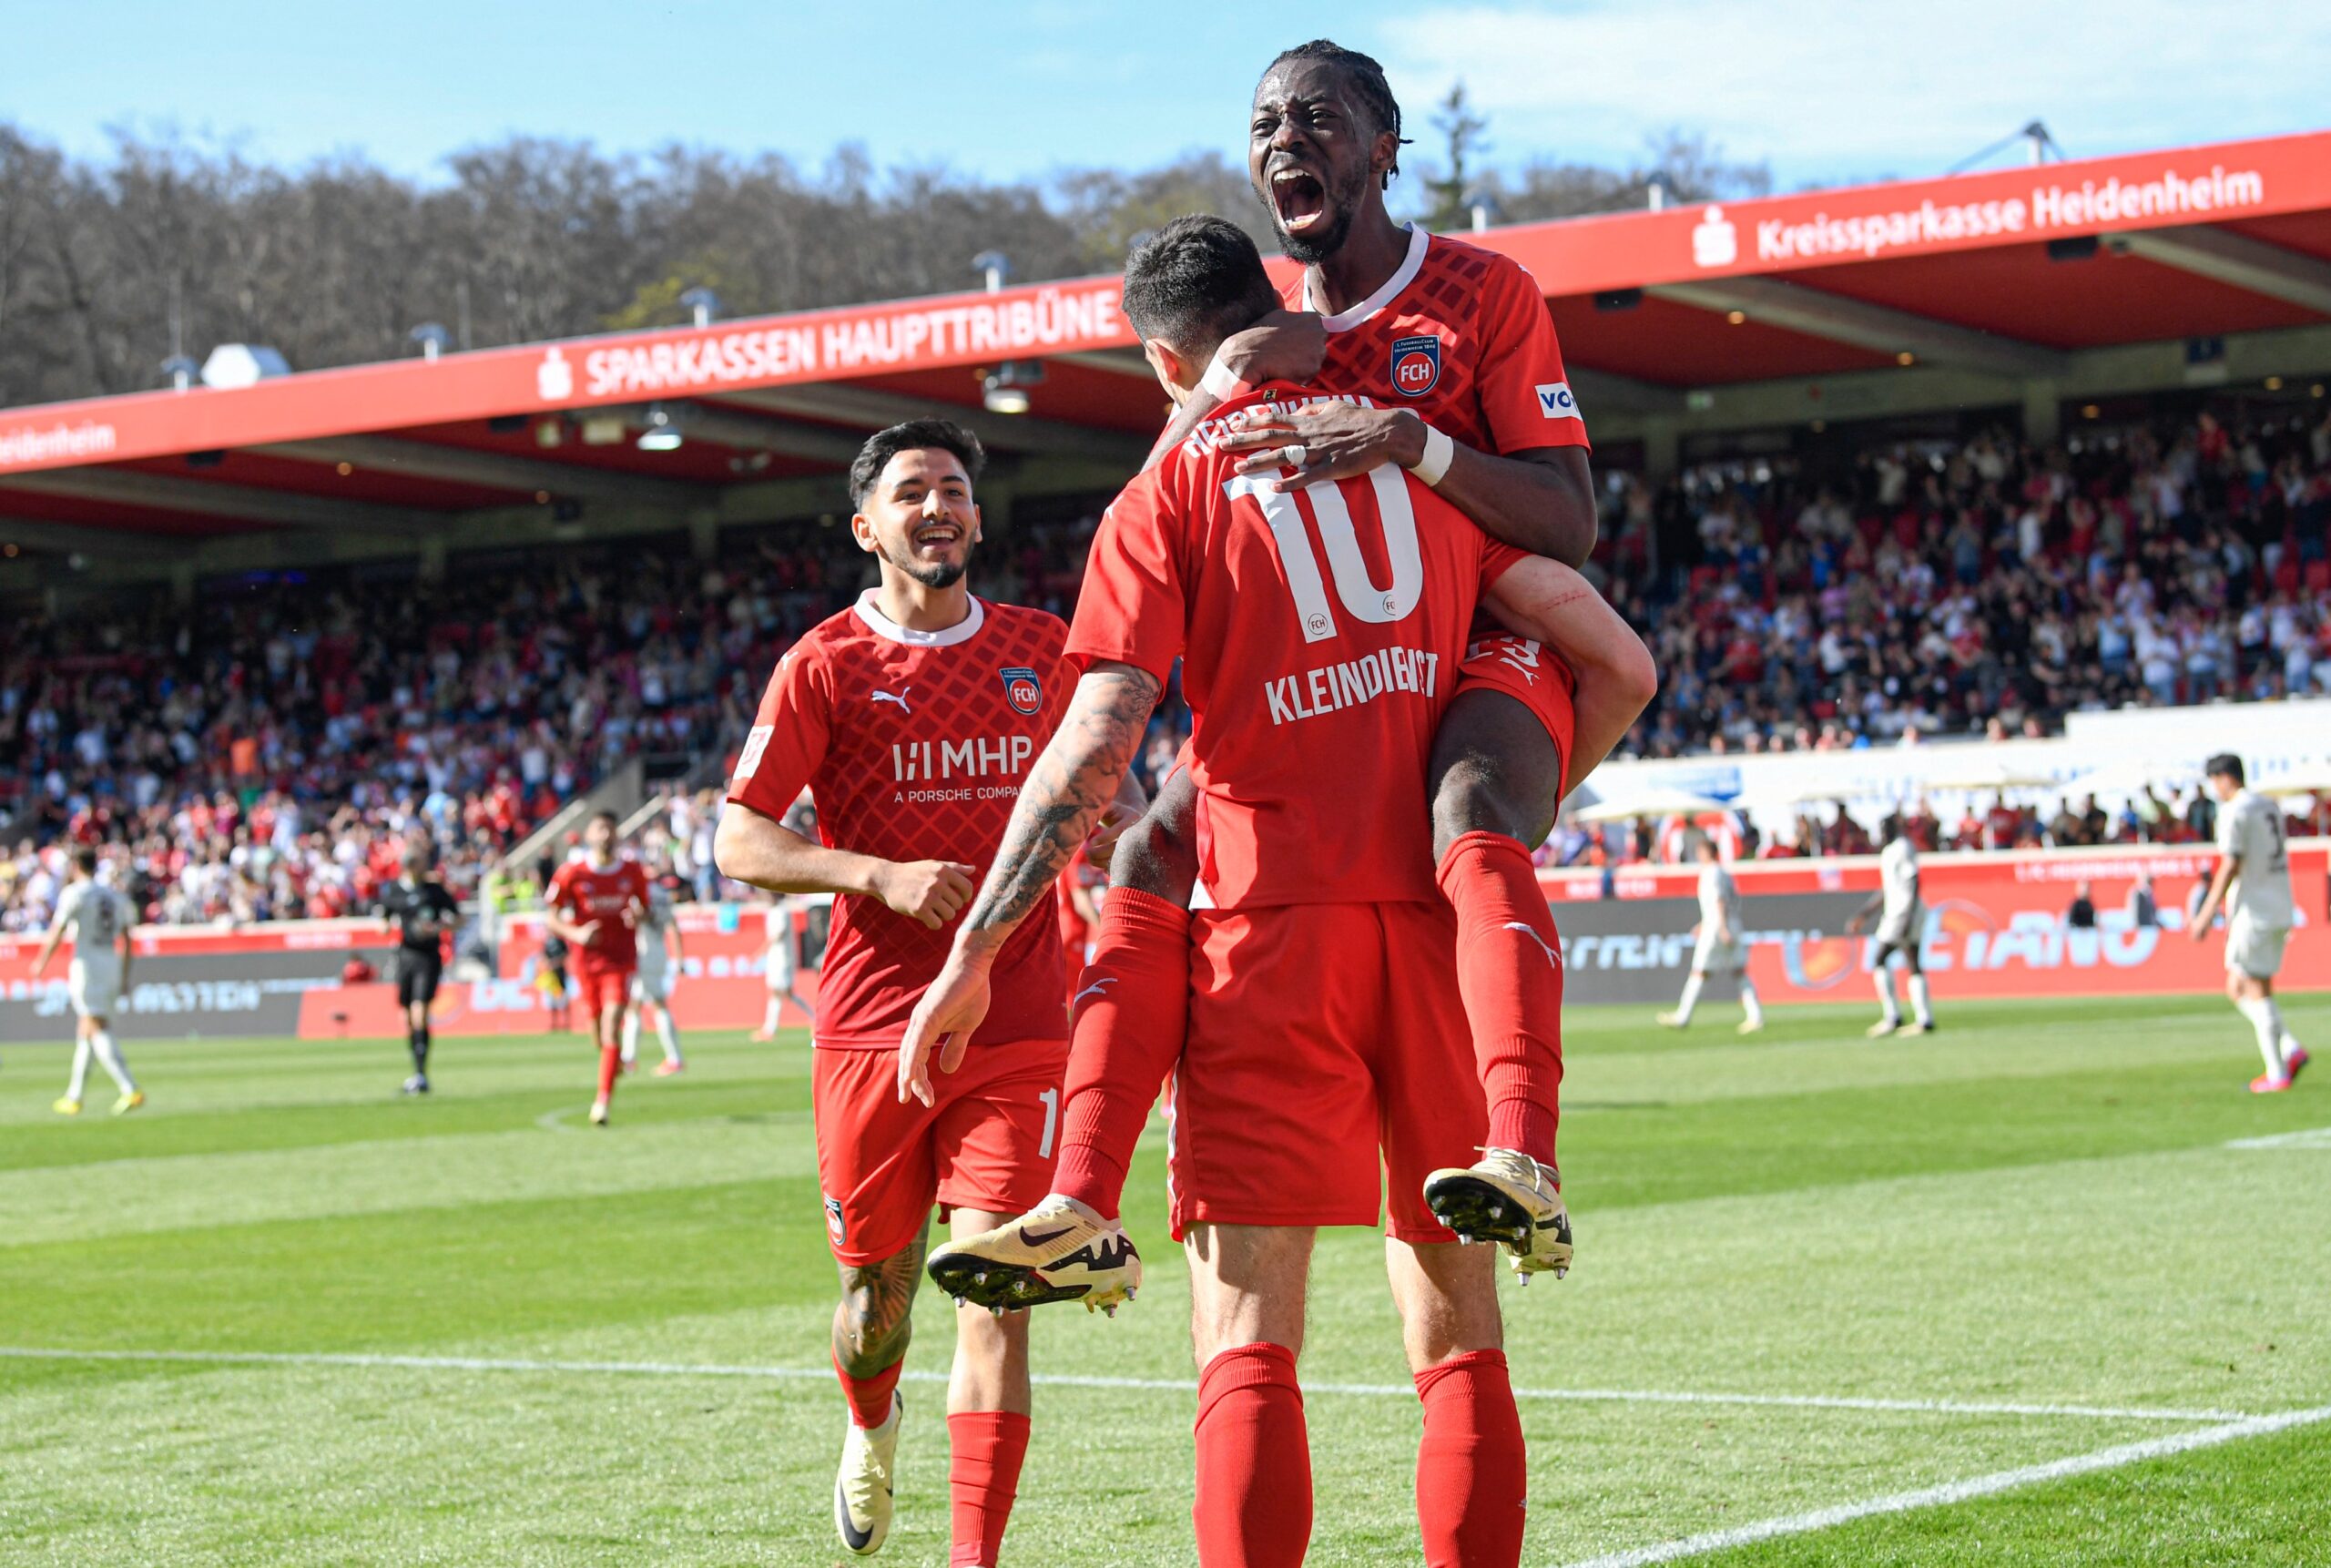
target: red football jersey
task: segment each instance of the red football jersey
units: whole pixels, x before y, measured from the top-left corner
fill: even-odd
[[[823,843],[893,861],[949,860],[975,866],[974,881],[984,877],[1030,767],[1055,728],[1068,698],[1062,621],[1039,610],[973,600],[972,614],[958,626],[938,633],[911,632],[885,616],[870,589],[855,606],[814,627],[779,660],[738,763],[728,798],[779,820],[808,785]],[[837,896],[819,987],[816,1042],[825,1047],[894,1049],[921,994],[938,975],[954,937],[952,923],[935,932],[870,898]],[[1056,920],[1028,919],[1004,946],[991,974],[992,1007],[972,1044],[1064,1038],[1064,964]]]
[[[591,947],[577,950],[578,963],[629,970],[636,965],[636,921],[647,901],[647,880],[644,870],[637,862],[619,860],[608,868],[595,867],[585,859],[567,861],[555,872],[545,892],[545,902],[570,923],[579,925],[595,920],[601,926]]]
[[[1508,257],[1414,228],[1403,264],[1374,293],[1340,314],[1327,315],[1328,353],[1315,384],[1327,392],[1367,396],[1382,406],[1407,407],[1453,439],[1491,454],[1589,443],[1582,414],[1567,382],[1557,338],[1542,293],[1526,270]],[[1311,310],[1308,269],[1285,296],[1290,309]]]
[[[1216,907],[1435,900],[1425,781],[1433,734],[1452,695],[1478,596],[1524,555],[1490,540],[1455,507],[1397,467],[1275,495],[1233,472],[1233,456],[1215,446],[1227,415],[1264,398],[1302,400],[1318,395],[1277,384],[1230,403],[1116,498],[1096,532],[1067,648],[1074,662],[1122,661],[1163,678],[1176,656],[1196,725],[1190,745],[1202,877]]]

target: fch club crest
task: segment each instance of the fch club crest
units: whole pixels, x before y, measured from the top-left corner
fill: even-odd
[[[1431,391],[1438,382],[1441,370],[1441,343],[1438,335],[1419,335],[1394,340],[1390,349],[1390,380],[1395,392],[1409,398],[1421,396]]]
[[[1042,700],[1040,677],[1034,669],[1025,667],[1005,667],[999,672],[1007,698],[1013,710],[1023,715],[1034,716],[1040,711]]]

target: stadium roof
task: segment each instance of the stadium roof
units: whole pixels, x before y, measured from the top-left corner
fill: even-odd
[[[993,507],[1039,494],[1109,490],[1136,464],[1166,409],[1117,308],[1118,280],[1108,277],[461,353],[282,376],[238,390],[160,391],[0,412],[0,545],[81,555],[113,575],[259,567],[722,524],[840,511],[838,474],[868,430],[933,409],[967,415],[1002,457],[983,497]],[[1547,293],[1575,391],[1602,448],[1641,441],[1655,464],[1695,434],[1979,407],[2017,408],[2051,430],[2062,403],[2185,386],[2304,380],[2331,372],[2331,131],[1766,199],[1493,229],[1468,237],[1522,260]],[[1025,415],[984,412],[982,377],[1008,362],[1043,361]],[[684,436],[676,450],[643,451],[635,437],[661,415]]]

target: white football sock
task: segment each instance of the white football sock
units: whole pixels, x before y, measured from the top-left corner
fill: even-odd
[[[1891,970],[1881,965],[1873,972],[1874,985],[1882,1007],[1884,1020],[1890,1023],[1899,1023],[1900,1014],[1892,981]]]
[[[773,993],[769,997],[761,1027],[761,1033],[774,1033],[779,1026],[782,1014],[782,995]]]
[[[2285,1023],[2282,1028],[2279,1042],[2280,1051],[2286,1064],[2294,1054],[2300,1052],[2303,1048],[2300,1043]]]
[[[2253,1025],[2268,1076],[2279,1078],[2288,1075],[2279,1043],[2283,1029],[2278,1010],[2271,998],[2253,998],[2238,1003],[2237,1007]]]
[[[92,1056],[92,1048],[88,1037],[77,1037],[66,1098],[77,1103],[83,1099],[87,1077]]]
[[[627,1066],[635,1063],[638,1033],[638,1013],[636,1009],[626,1013],[621,1025],[620,1057],[622,1064]]]
[[[99,1029],[91,1036],[91,1044],[97,1059],[115,1083],[120,1093],[125,1095],[135,1093],[137,1085],[119,1054],[108,1029]]]
[[[1920,972],[1912,974],[1908,981],[1908,989],[1916,1018],[1922,1026],[1932,1027],[1933,1017],[1927,978]]]
[[[1679,1023],[1688,1024],[1703,989],[1705,976],[1696,971],[1690,974],[1679,1003],[1676,1015]]]
[[[1746,1022],[1754,1024],[1762,1023],[1761,1005],[1755,988],[1744,972],[1740,982],[1740,998],[1746,1015]]]
[[[675,1025],[668,1006],[658,1007],[656,1021],[657,1034],[666,1060],[673,1064],[679,1064],[682,1059]]]

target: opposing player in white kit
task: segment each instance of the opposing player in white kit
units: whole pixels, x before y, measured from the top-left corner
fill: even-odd
[[[750,1037],[758,1043],[774,1039],[782,1022],[783,1003],[789,999],[815,1023],[815,1012],[799,995],[797,989],[799,968],[797,937],[792,921],[797,906],[795,900],[780,896],[766,911],[765,982],[769,992],[763,1023]]]
[[[61,899],[31,974],[37,981],[69,931],[75,942],[68,974],[70,1000],[77,1016],[76,1044],[67,1093],[53,1105],[58,1115],[79,1115],[88,1068],[93,1055],[117,1085],[119,1095],[112,1108],[117,1115],[142,1106],[146,1100],[120,1055],[109,1029],[109,1015],[127,983],[132,957],[131,935],[137,913],[128,898],[96,881],[97,858],[95,849],[84,845],[71,853],[72,877]]]
[[[1738,1027],[1739,1034],[1754,1033],[1763,1027],[1762,1006],[1746,972],[1747,951],[1743,901],[1736,881],[1720,860],[1721,850],[1713,838],[1702,837],[1695,849],[1701,866],[1697,891],[1700,913],[1690,973],[1677,1010],[1657,1015],[1661,1024],[1680,1029],[1689,1025],[1708,975],[1737,974],[1745,1018]]]
[[[2283,819],[2275,802],[2246,789],[2244,764],[2233,754],[2219,754],[2205,763],[2205,778],[2219,802],[2215,842],[2221,857],[2206,894],[2188,930],[2195,942],[2206,937],[2222,901],[2228,912],[2225,959],[2228,999],[2252,1023],[2266,1071],[2248,1085],[2256,1095],[2286,1091],[2310,1057],[2285,1025],[2272,990],[2295,912]]]
[[[621,1030],[620,1062],[626,1072],[634,1064],[643,1013],[651,1013],[665,1058],[656,1068],[657,1076],[670,1076],[684,1071],[685,1066],[669,1003],[674,986],[681,972],[685,955],[670,893],[660,882],[650,881],[648,901],[640,918],[637,964],[632,982],[633,1008],[626,1013]]]
[[[1889,817],[1881,830],[1885,841],[1880,856],[1878,892],[1849,920],[1847,931],[1858,935],[1874,914],[1878,920],[1872,978],[1883,1010],[1881,1019],[1867,1032],[1870,1038],[1932,1033],[1936,1027],[1920,952],[1926,928],[1926,910],[1919,893],[1919,874],[1917,854],[1897,817]],[[1909,973],[1908,986],[1913,1008],[1913,1021],[1905,1024],[1897,1001],[1889,962],[1898,953]]]

